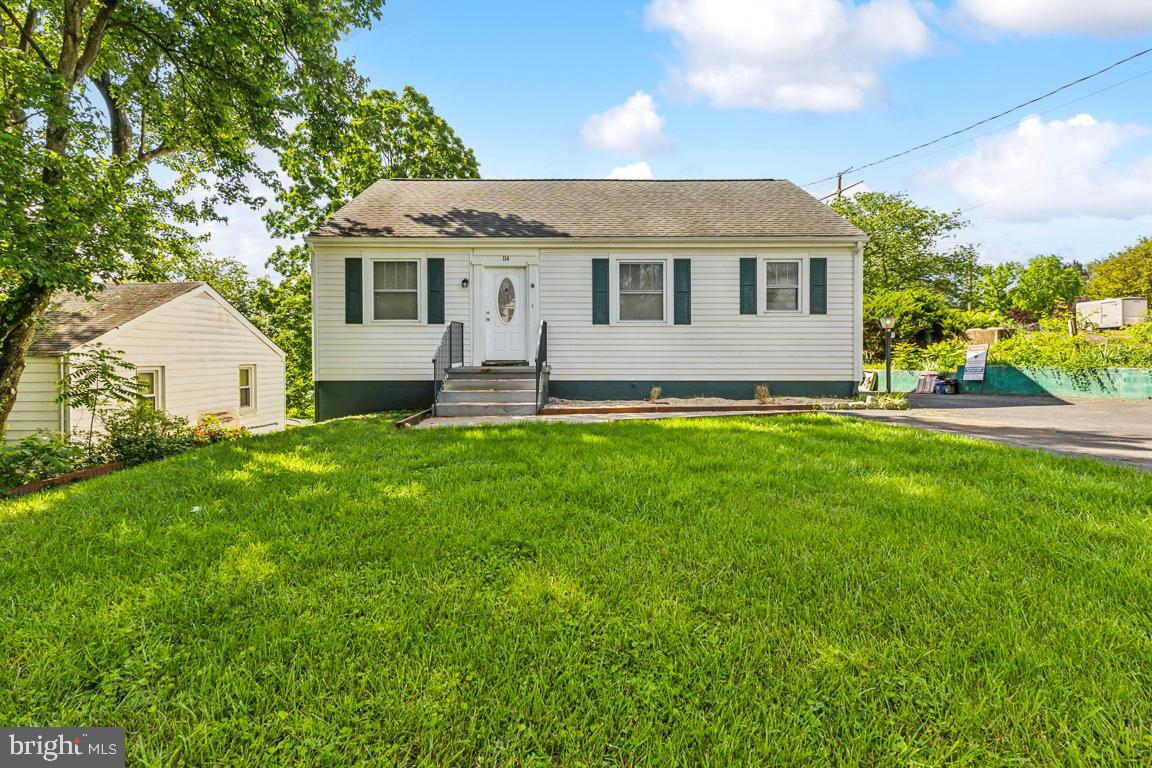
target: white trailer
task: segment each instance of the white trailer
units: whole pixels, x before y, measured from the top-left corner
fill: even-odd
[[[1124,297],[1076,303],[1077,320],[1082,324],[1088,324],[1102,329],[1119,328],[1144,323],[1147,319],[1148,299],[1143,297]]]

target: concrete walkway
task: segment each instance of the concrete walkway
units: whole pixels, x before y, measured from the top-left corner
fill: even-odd
[[[882,411],[853,411],[846,415],[905,425],[1049,451],[1056,454],[1097,457],[1152,472],[1152,400],[1134,401],[980,395],[937,396],[929,395],[913,395],[909,398],[912,409],[904,412]]]

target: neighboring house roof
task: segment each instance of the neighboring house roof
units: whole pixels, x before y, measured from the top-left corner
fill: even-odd
[[[43,323],[30,350],[33,354],[63,354],[78,346],[91,341],[160,306],[205,285],[205,282],[169,282],[165,283],[126,283],[107,286],[89,299],[77,294],[64,294],[58,297],[46,313]]]
[[[314,231],[310,237],[463,238],[818,238],[865,239],[864,233],[790,181],[765,179],[725,180],[378,180]]]

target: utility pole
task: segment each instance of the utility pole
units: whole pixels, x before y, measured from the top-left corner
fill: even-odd
[[[851,165],[850,167],[837,173],[837,188],[835,196],[838,201],[842,196],[846,190],[843,186],[843,177],[852,170]]]

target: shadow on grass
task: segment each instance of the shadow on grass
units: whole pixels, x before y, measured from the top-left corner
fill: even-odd
[[[1059,755],[1093,744],[1101,716],[1115,734],[1152,716],[1145,690],[1148,523],[1152,478],[1115,467],[853,420],[802,416],[565,424],[397,431],[385,419],[350,419],[208,449],[62,490],[0,505],[0,653],[0,720],[14,724],[53,721],[119,722],[129,726],[138,763],[149,753],[159,762],[262,764],[293,762],[286,750],[305,750],[313,763],[497,761],[543,754],[556,762],[590,762],[622,755],[665,762],[806,756],[813,763],[888,755],[940,763],[964,743],[981,755],[991,731],[1001,755]],[[1020,700],[1027,686],[1040,686],[1038,710]],[[765,732],[780,734],[782,753],[763,743]]]

